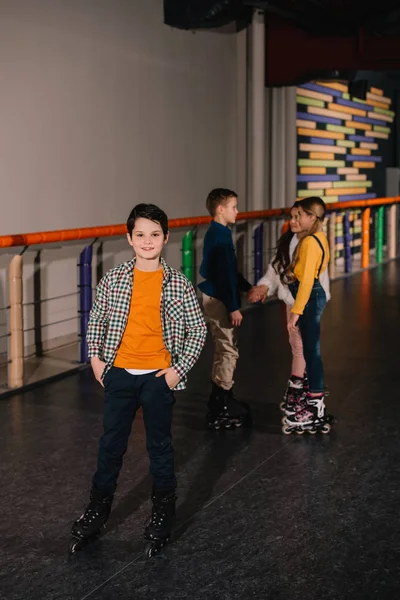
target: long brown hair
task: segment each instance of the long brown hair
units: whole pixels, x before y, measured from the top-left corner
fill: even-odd
[[[307,197],[302,200],[297,202],[297,207],[302,209],[307,214],[316,217],[315,222],[307,233],[300,240],[295,250],[292,260],[281,277],[282,281],[287,284],[295,281],[294,268],[298,260],[302,244],[306,238],[313,235],[318,231],[321,224],[324,220],[326,212],[326,206],[323,200],[319,197]]]
[[[281,280],[287,268],[290,266],[291,262],[289,251],[291,241],[295,233],[293,233],[289,227],[287,231],[284,232],[278,240],[277,243],[273,260],[272,261],[272,265],[276,273],[280,276]],[[293,205],[291,210],[298,207],[299,203],[297,200]]]

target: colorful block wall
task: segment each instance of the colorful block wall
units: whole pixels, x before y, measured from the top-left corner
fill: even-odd
[[[350,98],[347,85],[340,83],[313,82],[305,84],[297,88],[297,114],[298,158],[297,189],[299,198],[311,195],[321,196],[327,202],[349,201],[376,197],[373,181],[374,170],[385,168],[380,150],[390,135],[395,115],[391,108],[391,98],[385,96],[383,90],[371,87],[366,100]]]
[[[377,197],[377,187],[373,181],[379,170],[384,170],[383,150],[389,139],[393,126],[395,114],[391,107],[392,100],[381,89],[370,87],[366,100],[350,98],[347,85],[341,83],[321,82],[312,82],[297,87],[297,132],[298,142],[297,173],[297,195],[299,199],[312,195],[320,196],[327,203],[343,202]],[[358,210],[349,213],[352,254],[358,254],[361,246],[361,214]],[[343,256],[343,214],[337,214],[336,231],[336,258]],[[374,234],[370,239],[374,246]]]

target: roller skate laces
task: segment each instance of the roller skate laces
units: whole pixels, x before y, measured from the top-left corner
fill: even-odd
[[[304,383],[306,380],[306,378],[302,378],[292,375],[289,380],[287,388],[285,392],[283,401],[280,405],[280,409],[284,412],[286,416],[289,416],[304,408],[305,402],[306,391],[304,387]]]

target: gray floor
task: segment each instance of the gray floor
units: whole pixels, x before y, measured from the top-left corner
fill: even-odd
[[[67,344],[63,346],[47,351],[42,357],[30,356],[24,359],[24,386],[30,386],[46,379],[55,378],[62,375],[66,372],[75,370],[79,368],[79,341]],[[1,395],[7,394],[10,390],[8,386],[8,366],[5,357],[0,367],[0,402],[1,400]]]
[[[323,343],[329,408],[338,420],[330,436],[286,437],[281,434],[279,403],[288,375],[290,355],[286,340],[284,312],[279,303],[257,308],[247,314],[240,335],[241,359],[237,374],[237,394],[252,403],[255,428],[216,435],[203,430],[212,346],[207,347],[192,374],[188,391],[177,395],[174,432],[179,488],[178,516],[174,540],[163,557],[147,563],[143,556],[142,528],[149,511],[150,484],[141,416],[136,421],[110,522],[105,536],[72,558],[66,557],[70,526],[85,505],[96,458],[97,439],[101,431],[102,392],[88,370],[0,402],[1,493],[0,498],[0,596],[1,600],[50,599],[227,599],[375,599],[398,598],[400,590],[400,525],[399,362],[398,358],[400,263],[393,263],[333,284],[333,299],[323,318]]]

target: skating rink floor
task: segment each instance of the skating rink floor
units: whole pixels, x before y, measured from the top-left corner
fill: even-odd
[[[209,342],[191,375],[188,390],[176,395],[173,433],[179,482],[177,516],[173,541],[162,556],[146,562],[142,537],[144,523],[150,511],[150,482],[141,413],[135,423],[108,528],[100,539],[69,559],[67,552],[71,523],[80,515],[87,502],[101,428],[102,390],[88,370],[10,398],[0,399],[0,600],[124,600],[208,599],[309,600],[394,600],[400,597],[400,365],[399,354],[400,263],[393,262],[332,284],[333,298],[324,315],[322,345],[329,396],[326,404],[338,420],[329,436],[284,436],[281,432],[279,404],[290,371],[290,353],[286,338],[284,307],[275,302],[246,312],[239,339],[241,352],[236,385],[237,395],[252,404],[254,429],[217,433],[204,431],[211,349]]]

